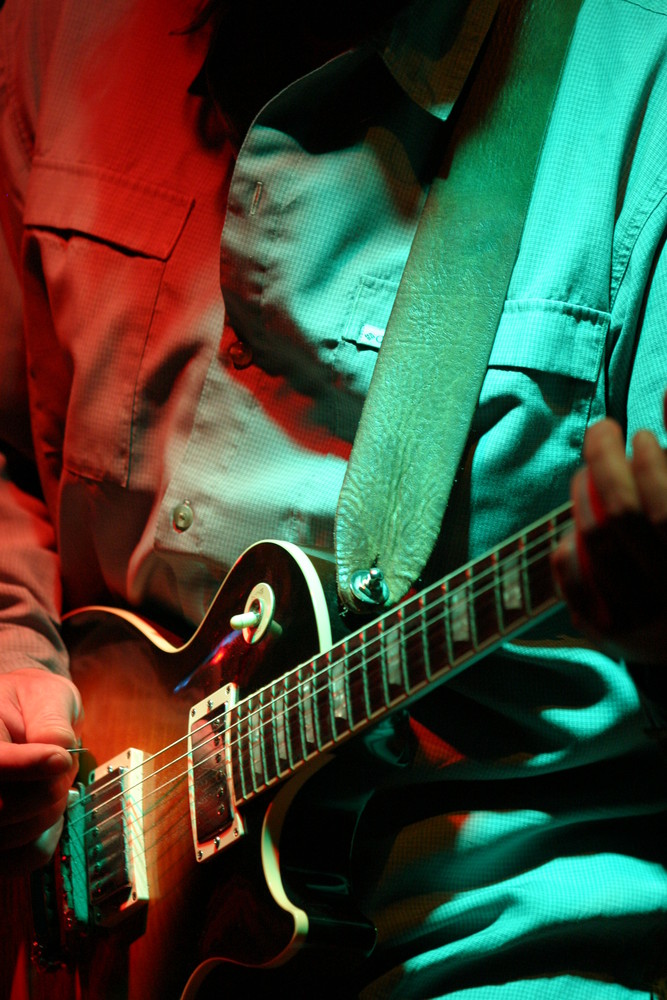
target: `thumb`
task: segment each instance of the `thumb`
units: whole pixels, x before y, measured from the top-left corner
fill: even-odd
[[[74,746],[80,733],[83,713],[79,692],[69,680],[58,676],[51,675],[47,691],[37,695],[33,689],[21,693],[21,698],[25,729],[26,742],[33,743],[52,744],[66,748]]]

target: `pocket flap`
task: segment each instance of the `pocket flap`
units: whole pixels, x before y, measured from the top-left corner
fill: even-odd
[[[36,156],[33,162],[24,211],[24,222],[26,226],[79,232],[139,254],[165,260],[170,256],[192,207],[193,199],[175,191],[146,184],[110,170],[80,164],[60,163]]]
[[[597,379],[610,318],[608,313],[566,302],[533,299],[529,300],[510,300],[506,302],[489,361],[489,366],[531,369],[563,375],[591,382]]]

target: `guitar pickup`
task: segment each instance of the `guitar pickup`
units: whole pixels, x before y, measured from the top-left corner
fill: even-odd
[[[82,795],[82,815],[78,828],[83,831],[83,855],[88,886],[89,922],[96,926],[111,927],[125,919],[131,912],[146,905],[149,898],[145,852],[143,802],[144,752],[132,747],[90,772],[88,785]]]
[[[140,936],[144,931],[146,908],[149,896],[146,869],[143,820],[142,795],[144,753],[132,747],[91,772],[88,785],[78,784],[70,791],[62,836],[51,862],[31,875],[31,893],[35,938],[32,951],[32,961],[42,969],[73,967],[81,943],[95,927],[113,927],[131,916],[139,917],[128,934],[128,941]]]
[[[237,690],[236,685],[226,685],[191,708],[189,716],[188,747],[188,776],[191,823],[196,859],[200,862],[206,860],[227,846],[245,832],[243,820],[233,807],[231,768],[228,763],[228,715],[236,700]]]

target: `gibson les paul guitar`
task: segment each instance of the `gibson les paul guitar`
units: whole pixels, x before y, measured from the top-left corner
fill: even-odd
[[[290,543],[261,542],[248,549],[231,570],[196,633],[183,645],[130,612],[91,607],[73,614],[66,623],[74,677],[87,709],[80,782],[71,792],[62,840],[53,862],[32,878],[32,955],[15,975],[13,996],[44,1000],[201,997],[208,994],[213,966],[265,969],[302,962],[321,970],[326,952],[362,957],[373,949],[375,930],[353,906],[346,871],[346,833],[353,834],[363,793],[316,826],[307,792],[321,766],[336,757],[339,748],[555,609],[561,602],[550,571],[550,555],[571,519],[567,504],[470,563],[337,641],[324,583],[309,556]],[[4,976],[15,960],[17,934],[5,941]]]

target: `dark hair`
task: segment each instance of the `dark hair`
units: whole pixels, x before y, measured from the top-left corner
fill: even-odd
[[[233,18],[243,10],[247,16],[251,12],[269,14],[287,24],[307,13],[316,33],[323,29],[348,40],[359,40],[365,37],[374,29],[391,20],[398,10],[409,5],[414,0],[337,0],[333,12],[330,4],[316,0],[284,0],[282,8],[277,0],[202,0],[197,11],[188,26],[187,31],[196,31],[210,23],[214,32],[227,17]]]
[[[186,32],[194,32],[204,27],[207,23],[212,22],[215,28],[226,11],[229,6],[229,0],[203,0],[199,7],[199,9],[186,28]]]
[[[399,9],[408,5],[413,0],[338,0],[326,2],[319,0],[202,0],[185,31],[206,30],[209,34],[209,51],[203,71],[207,86],[227,124],[241,137],[261,105],[298,75],[302,75],[313,67],[314,62],[323,61],[345,48],[359,44],[385,28]],[[249,38],[252,52],[239,42]]]

